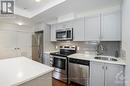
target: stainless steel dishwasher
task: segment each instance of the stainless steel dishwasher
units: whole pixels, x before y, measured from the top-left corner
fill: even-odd
[[[90,62],[86,60],[82,60],[71,58],[69,58],[69,74],[68,72],[69,76],[68,74],[69,79],[68,77],[69,83],[69,84],[74,83],[76,83],[83,86],[89,86],[89,81],[90,77],[89,79],[90,75],[89,77],[90,73],[89,75],[90,70],[89,72],[90,68],[89,67]]]

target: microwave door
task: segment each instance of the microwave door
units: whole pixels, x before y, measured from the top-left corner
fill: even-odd
[[[67,37],[67,32],[65,31],[57,31],[56,34],[56,39],[59,40],[65,40]]]
[[[73,29],[69,29],[68,31],[67,29],[67,39],[69,40],[73,40]]]

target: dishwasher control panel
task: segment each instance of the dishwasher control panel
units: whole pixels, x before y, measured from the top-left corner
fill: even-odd
[[[81,65],[85,65],[89,66],[90,62],[91,61],[83,60],[79,59],[69,58],[69,62],[72,63],[80,64]]]

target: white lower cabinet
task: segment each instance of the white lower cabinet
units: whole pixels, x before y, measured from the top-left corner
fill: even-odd
[[[95,62],[91,62],[90,65],[90,86],[125,86],[124,81],[124,66],[120,65],[111,64],[103,63]]]

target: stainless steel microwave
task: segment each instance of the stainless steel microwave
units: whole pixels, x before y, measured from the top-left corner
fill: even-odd
[[[67,29],[56,30],[56,40],[59,41],[65,41],[69,40],[72,41],[73,39],[73,28],[65,28]]]

